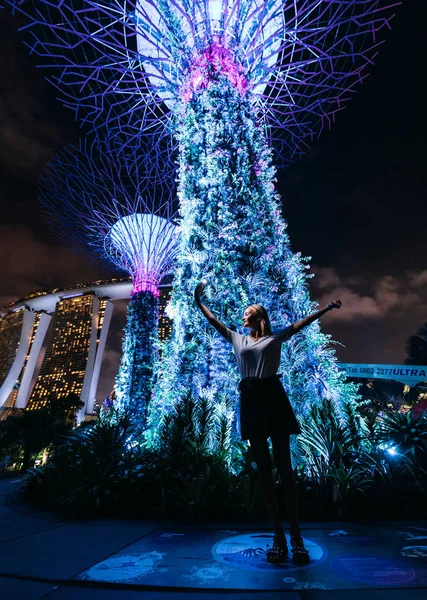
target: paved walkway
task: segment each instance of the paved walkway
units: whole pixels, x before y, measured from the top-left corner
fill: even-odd
[[[196,523],[186,524],[145,521],[110,520],[66,521],[55,514],[12,501],[20,484],[19,479],[0,480],[0,600],[67,600],[75,598],[79,600],[173,600],[219,598],[229,600],[275,600],[279,598],[289,600],[424,600],[427,596],[427,523],[372,524],[326,523],[305,525],[304,535],[311,547],[312,562],[309,567],[296,569],[290,562],[277,568],[267,565],[261,555],[270,537],[267,524],[217,523]]]

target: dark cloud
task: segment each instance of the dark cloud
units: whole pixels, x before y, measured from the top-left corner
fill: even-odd
[[[378,277],[376,273],[362,272],[356,278],[339,272],[331,268],[315,267],[313,271],[315,275],[311,285],[313,299],[317,300],[321,307],[339,297],[343,303],[342,308],[325,316],[322,320],[323,329],[344,346],[337,346],[337,354],[340,360],[346,362],[401,363],[405,357],[405,348],[407,339],[426,319],[425,307],[427,302],[427,271],[405,272],[398,276],[386,275]]]
[[[103,278],[109,278],[111,273],[106,266],[104,270],[88,260],[88,257],[74,252],[70,249],[50,244],[37,239],[32,231],[23,226],[9,225],[2,225],[0,229],[0,253],[2,264],[2,276],[0,280],[0,306],[20,298],[37,289],[51,289],[55,287],[64,287],[79,283],[88,282]]]
[[[342,308],[334,314],[335,321],[359,321],[363,319],[386,319],[399,313],[406,314],[408,310],[423,312],[427,299],[427,278],[425,270],[419,273],[411,272],[402,275],[398,278],[390,275],[384,275],[379,278],[374,274],[365,273],[364,277],[355,278],[339,275],[334,269],[321,267],[313,270],[318,274],[313,281],[312,287],[313,293],[318,299],[320,305],[325,304],[336,298],[340,298],[343,303]],[[361,287],[368,291],[362,292]]]

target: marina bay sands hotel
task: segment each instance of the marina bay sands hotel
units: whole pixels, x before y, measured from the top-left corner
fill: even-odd
[[[85,406],[84,413],[89,415],[93,412],[104,350],[114,308],[113,301],[129,298],[133,286],[129,278],[83,284],[67,289],[54,289],[48,292],[35,292],[20,300],[0,309],[0,408],[5,416],[20,408],[40,408],[46,405],[50,395],[59,398],[74,393],[79,395]],[[165,314],[165,307],[170,295],[170,285],[160,286],[159,309],[159,333],[161,341],[166,338],[172,325]]]

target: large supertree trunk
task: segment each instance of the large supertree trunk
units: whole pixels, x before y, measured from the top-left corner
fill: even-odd
[[[278,197],[274,188],[275,172],[269,147],[247,95],[236,87],[227,75],[218,74],[209,84],[183,103],[177,115],[177,127],[180,151],[179,168],[179,194],[182,223],[181,241],[174,280],[171,308],[174,325],[172,335],[165,348],[150,417],[152,425],[156,425],[163,414],[169,411],[177,399],[191,391],[198,395],[207,395],[219,407],[225,394],[233,399],[234,410],[229,413],[230,421],[236,416],[238,373],[230,345],[213,330],[196,306],[193,297],[194,288],[204,277],[209,282],[206,302],[216,316],[231,328],[240,328],[242,311],[251,303],[260,303],[268,309],[273,328],[281,328],[308,314],[314,307],[309,297],[306,272],[308,261],[291,252]],[[327,395],[343,404],[353,403],[356,395],[354,386],[344,384],[344,377],[334,364],[334,353],[328,346],[328,336],[321,333],[317,323],[296,336],[284,347],[282,365],[283,381],[297,412],[302,414],[307,405]]]

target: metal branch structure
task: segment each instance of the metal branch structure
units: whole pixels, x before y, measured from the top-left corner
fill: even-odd
[[[105,240],[105,247],[107,255],[120,267],[125,269],[132,275],[133,283],[133,293],[149,291],[158,296],[159,283],[163,276],[168,273],[171,265],[171,256],[176,252],[176,226],[167,219],[150,213],[134,213],[119,219],[112,227],[109,234]]]
[[[27,14],[26,43],[40,59],[40,65],[49,68],[51,81],[60,91],[63,102],[82,120],[101,132],[107,127],[109,135],[120,135],[126,126],[126,143],[142,132],[156,136],[173,124],[173,114],[178,104],[209,82],[209,71],[223,72],[242,93],[248,94],[269,137],[283,161],[294,159],[303,153],[311,142],[335,117],[354,93],[354,89],[367,75],[399,2],[391,0],[63,0],[6,0],[14,9]]]
[[[82,141],[77,147],[68,147],[54,157],[40,178],[40,198],[45,216],[59,238],[108,260],[132,276],[133,290],[128,309],[121,364],[116,380],[116,395],[120,408],[129,406],[142,426],[145,422],[151,394],[153,367],[156,356],[159,284],[162,278],[171,272],[172,264],[177,250],[178,228],[176,224],[174,171],[168,148],[163,154],[158,147],[148,153],[123,153],[106,144],[91,144]]]
[[[67,147],[53,158],[40,177],[39,195],[44,215],[57,237],[73,246],[107,259],[117,267],[131,275],[135,292],[149,289],[158,296],[158,286],[161,278],[169,272],[176,249],[176,193],[174,175],[174,166],[167,149],[151,148],[149,152],[117,151],[109,144],[80,141],[78,145]]]

